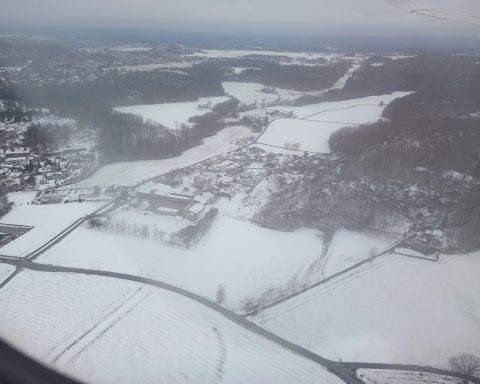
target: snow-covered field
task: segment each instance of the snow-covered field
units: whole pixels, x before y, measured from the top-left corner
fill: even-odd
[[[197,51],[189,56],[194,56],[212,58],[238,58],[250,55],[275,56],[284,57],[291,59],[304,60],[310,60],[325,59],[329,61],[344,58],[344,55],[330,52],[298,52],[280,51],[258,50],[226,50],[204,49],[206,50]]]
[[[288,144],[299,144],[301,150],[314,152],[329,153],[328,139],[332,133],[343,126],[358,125],[373,122],[378,120],[387,104],[395,99],[408,95],[408,92],[395,92],[388,95],[373,96],[334,102],[327,102],[297,107],[281,107],[285,111],[291,111],[296,115],[297,119],[286,118],[274,120],[258,140],[259,143],[280,147],[284,147]],[[378,105],[383,102],[382,106]]]
[[[334,84],[330,89],[331,90],[343,89],[345,86],[347,82],[352,76],[354,72],[360,68],[360,64],[353,64],[348,70],[345,74],[344,76],[337,80]]]
[[[219,131],[216,135],[203,139],[203,143],[185,151],[178,157],[156,160],[125,162],[114,163],[101,168],[89,178],[76,184],[79,187],[84,187],[116,185],[129,186],[134,185],[144,180],[169,172],[174,169],[188,166],[206,159],[237,148],[236,144],[231,144],[232,141],[244,137],[253,136],[249,128],[242,126],[232,126]]]
[[[259,83],[239,82],[223,82],[222,85],[226,94],[236,98],[242,103],[247,104],[257,103],[261,107],[263,103],[268,104],[276,101],[285,100],[293,100],[302,95],[300,93],[280,88],[275,88],[276,93],[266,93],[261,91],[267,86]]]
[[[405,371],[384,370],[366,369],[359,369],[356,374],[367,384],[407,384],[418,383],[420,382],[426,384],[464,384],[465,382],[460,379],[448,376],[430,373],[413,372]]]
[[[449,358],[460,353],[471,353],[480,356],[480,303],[477,298],[480,287],[478,272],[480,265],[480,252],[466,255],[441,256],[439,264],[395,255],[384,256],[352,272],[260,313],[254,320],[261,325],[286,338],[326,357],[336,360],[340,358],[344,361],[364,361],[428,365],[447,368]]]
[[[122,209],[117,210],[109,215],[111,224],[114,226],[118,223],[122,223],[134,225],[140,230],[145,224],[149,229],[150,232],[154,228],[166,234],[168,234],[176,232],[193,223],[189,220],[179,216],[171,216],[161,215],[154,212],[147,211],[130,207],[122,207]]]
[[[29,205],[20,205],[16,206],[6,215],[2,217],[2,223],[29,226],[33,226],[33,228],[27,232],[4,246],[0,248],[0,253],[4,255],[22,257],[33,251],[48,241],[67,227],[82,217],[93,212],[101,206],[101,203],[67,203],[69,204]]]
[[[196,101],[190,102],[164,103],[160,104],[153,104],[137,105],[118,107],[113,108],[115,111],[123,113],[129,113],[140,116],[145,120],[151,120],[159,123],[168,128],[173,130],[180,129],[181,124],[187,124],[189,119],[194,116],[200,116],[212,111],[209,109],[198,109],[199,104],[204,104],[211,103],[212,106],[229,100],[229,98],[224,96],[220,96],[218,97],[201,98]]]
[[[145,383],[306,383],[318,382],[329,384],[342,382],[322,367],[284,349],[263,338],[248,331],[208,308],[178,295],[145,285],[107,278],[72,274],[23,271],[0,291],[0,336],[39,360],[82,381],[115,384],[138,382]]]
[[[291,111],[299,118],[318,121],[323,121],[340,122],[350,124],[361,124],[376,120],[379,118],[384,108],[389,103],[396,99],[409,95],[412,92],[394,92],[390,94],[379,95],[347,100],[309,104],[301,107],[287,106],[280,108],[285,111]],[[384,103],[383,107],[378,106],[382,102]]]
[[[36,193],[35,191],[22,191],[20,192],[16,192],[8,193],[7,196],[9,202],[12,202],[17,206],[29,204],[35,199]]]
[[[168,69],[175,68],[173,69],[191,68],[196,62],[171,62],[169,63],[145,64],[116,67],[117,70],[125,72],[146,72],[153,71],[159,69]]]
[[[321,277],[328,277],[376,254],[384,250],[393,242],[398,239],[391,236],[383,235],[379,233],[364,233],[341,229],[335,233],[329,244],[327,251],[319,271]]]
[[[42,263],[89,268],[96,268],[151,277],[192,291],[214,300],[219,284],[226,285],[226,305],[234,309],[242,309],[242,301],[257,298],[271,288],[282,288],[296,280],[300,283],[307,277],[309,268],[321,255],[323,244],[321,235],[318,231],[305,229],[294,232],[280,232],[259,227],[248,222],[221,216],[216,219],[209,231],[198,244],[189,249],[167,245],[160,241],[143,239],[84,228],[79,228],[39,258]]]
[[[297,119],[284,118],[275,120],[271,123],[265,132],[257,141],[260,143],[288,149],[291,146],[295,145],[295,149],[310,152],[329,153],[330,151],[328,140],[331,134],[346,124],[327,123]]]

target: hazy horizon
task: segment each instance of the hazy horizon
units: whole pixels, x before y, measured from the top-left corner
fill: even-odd
[[[480,27],[456,22],[423,17],[408,12],[407,0],[392,1],[382,0],[338,0],[334,1],[316,0],[301,0],[294,2],[286,0],[208,0],[200,1],[178,0],[173,3],[165,0],[139,0],[135,2],[107,0],[85,0],[81,2],[68,2],[57,0],[47,0],[40,2],[32,0],[19,0],[15,2],[5,2],[2,6],[0,21],[3,25],[30,27],[41,26],[66,27],[142,29],[160,30],[247,33],[323,33],[345,35],[351,34],[372,35],[391,35],[456,36],[468,35],[480,36]],[[480,4],[470,0],[455,0],[455,9],[470,14],[480,14]],[[446,0],[419,0],[417,5],[447,7],[453,3]]]

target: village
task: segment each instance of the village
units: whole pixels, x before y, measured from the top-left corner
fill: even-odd
[[[267,202],[271,194],[285,188],[303,177],[307,168],[330,168],[335,165],[325,155],[315,154],[278,154],[267,151],[246,138],[236,142],[239,148],[186,167],[182,168],[142,181],[138,185],[130,187],[116,185],[88,188],[77,188],[62,187],[55,190],[54,197],[61,201],[105,201],[117,196],[120,200],[113,209],[102,215],[93,217],[89,221],[89,227],[102,230],[147,238],[154,238],[171,244],[188,247],[200,239],[198,232],[205,232],[214,212],[234,215],[248,213],[253,217],[259,207]],[[37,201],[43,202],[54,194],[40,196]],[[256,208],[246,209],[248,205]],[[180,241],[179,234],[183,234]]]
[[[96,154],[84,148],[66,148],[40,155],[34,154],[29,148],[21,148],[7,149],[0,153],[0,178],[8,191],[16,191],[27,189],[45,190],[69,184],[79,180],[92,172],[96,164]]]

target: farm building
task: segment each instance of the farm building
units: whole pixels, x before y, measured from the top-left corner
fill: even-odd
[[[208,198],[179,192],[164,184],[151,182],[147,184],[138,190],[136,194],[137,200],[136,205],[145,209],[159,214],[171,216],[179,216],[194,220],[198,218],[204,211],[205,206],[208,202]]]

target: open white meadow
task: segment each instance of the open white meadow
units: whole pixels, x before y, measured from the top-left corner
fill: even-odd
[[[211,58],[236,58],[252,55],[284,57],[291,59],[304,60],[310,60],[325,59],[329,61],[343,59],[345,55],[328,52],[299,52],[281,51],[259,50],[227,50],[205,49],[190,54],[190,56],[206,57]]]
[[[328,141],[331,134],[342,127],[347,126],[364,124],[374,122],[380,119],[386,105],[395,99],[408,95],[410,92],[395,92],[388,95],[373,96],[334,102],[327,102],[297,107],[281,107],[281,111],[293,112],[297,119],[285,118],[274,120],[262,135],[258,138],[258,143],[284,148],[292,144],[299,143],[299,149],[312,152],[329,153],[330,149]]]
[[[97,210],[103,204],[99,203],[68,203],[66,204],[60,204],[38,205],[33,204],[27,205],[16,205],[9,213],[2,217],[2,223],[29,226],[33,226],[32,229],[0,248],[0,253],[4,255],[22,257],[35,250],[54,237],[67,227],[79,219]]]
[[[254,318],[257,323],[282,336],[330,359],[348,361],[363,361],[427,365],[448,368],[449,358],[460,353],[480,354],[480,303],[476,298],[480,289],[478,274],[480,266],[480,252],[464,255],[441,256],[440,263],[435,263],[393,255],[384,256],[358,269],[262,312]]]
[[[287,149],[291,146],[296,145],[295,149],[309,152],[330,153],[329,143],[328,141],[331,134],[346,125],[345,124],[320,122],[297,119],[284,118],[275,120],[271,123],[263,135],[258,139],[258,143]]]
[[[29,204],[35,199],[36,195],[37,192],[33,191],[19,191],[21,192],[16,192],[8,193],[7,196],[9,202],[12,202],[17,206]],[[3,222],[3,217],[2,220]]]
[[[196,101],[190,102],[182,102],[170,103],[137,105],[117,107],[114,108],[115,111],[123,113],[129,113],[140,116],[145,120],[143,121],[150,120],[160,123],[167,128],[174,130],[179,129],[181,124],[187,124],[189,119],[194,116],[200,116],[212,111],[209,109],[200,109],[197,107],[201,104],[205,104],[209,103],[213,106],[228,100],[230,98],[223,96],[218,97],[201,98]]]
[[[437,374],[416,372],[388,370],[362,369],[357,370],[357,376],[361,378],[366,384],[411,384],[420,382],[426,384],[465,384],[463,380],[456,378]]]
[[[291,91],[280,88],[275,88],[276,93],[267,93],[262,91],[266,86],[260,83],[242,82],[223,82],[222,85],[226,94],[236,98],[242,103],[247,105],[256,103],[261,107],[263,103],[267,104],[282,100],[293,100],[299,97],[301,94],[295,91]]]
[[[343,382],[322,367],[284,349],[248,331],[209,308],[178,295],[149,286],[109,278],[61,273],[23,271],[0,291],[0,304],[2,311],[0,318],[0,336],[40,361],[82,381],[115,384],[138,382],[147,383],[259,383],[272,382],[281,384],[322,382],[334,384]]]
[[[328,247],[319,269],[319,273],[320,277],[327,277],[346,269],[388,248],[394,241],[399,239],[397,237],[385,235],[380,233],[373,233],[359,232],[343,229],[336,232],[328,245]]]
[[[243,301],[257,298],[271,288],[284,288],[289,284],[304,282],[309,276],[309,268],[321,255],[323,248],[323,241],[320,231],[303,229],[295,232],[280,232],[259,227],[248,222],[220,216],[214,222],[211,228],[198,244],[189,249],[168,245],[158,240],[138,238],[120,234],[108,233],[83,227],[79,228],[39,258],[40,263],[106,270],[128,273],[152,278],[181,287],[214,300],[219,284],[226,285],[226,306],[239,311],[243,308]]]

